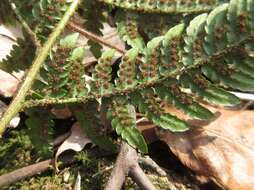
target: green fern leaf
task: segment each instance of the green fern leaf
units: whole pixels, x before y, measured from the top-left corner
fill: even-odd
[[[233,106],[237,105],[241,102],[240,101],[237,97],[232,94],[229,93],[224,90],[213,85],[204,79],[201,75],[197,74],[196,75],[194,71],[191,76],[187,74],[181,76],[180,79],[180,83],[186,88],[190,88],[192,92],[196,93],[199,97],[203,98],[206,101],[216,105],[227,106]]]
[[[220,6],[215,9],[208,15],[205,28],[206,32],[204,47],[205,50],[207,55],[210,55],[225,48],[227,44],[226,33],[225,33],[227,21],[227,12],[229,5],[227,4],[225,4]]]
[[[137,128],[136,123],[136,115],[135,108],[127,102],[126,98],[122,97],[116,97],[113,99],[112,110],[111,109],[110,112],[109,116],[108,116],[111,121],[112,126],[116,131],[118,135],[119,135],[125,140],[132,146],[138,149],[143,153],[147,153],[148,151],[147,145],[141,133]]]
[[[116,67],[117,77],[113,76],[112,67],[118,66],[112,62],[115,51],[111,50],[105,51],[100,57],[97,65],[89,70],[93,72],[90,91],[86,92],[86,85],[82,78],[83,73],[80,62],[82,58],[83,49],[74,45],[69,47],[70,43],[62,47],[57,44],[52,50],[40,76],[46,84],[39,90],[46,89],[45,98],[38,103],[63,103],[84,102],[102,100],[102,108],[106,97],[113,106],[108,111],[112,110],[111,124],[118,134],[133,146],[138,148],[145,152],[142,136],[135,127],[136,121],[132,104],[151,121],[162,128],[176,132],[186,131],[188,127],[185,122],[165,112],[161,104],[167,102],[180,109],[192,117],[200,119],[212,119],[212,113],[195,102],[195,98],[200,98],[212,104],[223,106],[235,106],[241,102],[238,98],[219,87],[220,85],[226,89],[238,89],[244,91],[254,91],[253,54],[254,47],[253,38],[253,0],[233,0],[229,3],[220,5],[209,12],[206,5],[207,1],[186,1],[178,0],[170,3],[159,1],[133,1],[111,0],[109,4],[138,11],[142,8],[145,12],[151,10],[164,10],[183,13],[189,12],[194,13],[198,10],[207,13],[200,15],[193,19],[186,19],[183,24],[177,25],[164,34],[154,38],[145,46],[146,37],[143,33],[140,23],[140,18],[137,13],[128,11],[124,14],[123,10],[117,12],[117,18],[118,32],[131,48],[122,58],[118,71]],[[77,92],[72,89],[78,87],[78,81],[83,84],[84,89]],[[216,3],[220,4],[225,1],[211,1],[209,7],[213,8]],[[191,90],[194,99],[187,94],[185,90]],[[45,10],[44,4],[39,8]],[[44,37],[48,33],[43,30]],[[50,29],[55,25],[51,23]],[[179,23],[183,22],[182,16]],[[36,31],[37,35],[42,33]],[[70,79],[69,75],[75,77]],[[86,109],[91,109],[89,105]]]
[[[128,13],[124,13],[120,11],[119,11],[116,18],[117,22],[117,30],[119,35],[127,44],[133,48],[137,48],[138,49],[141,51],[144,49],[145,45],[144,41],[138,30],[138,25],[137,18],[136,14],[127,12]]]
[[[159,45],[162,39],[163,39],[163,35],[162,37],[159,37],[155,38],[147,44],[147,47],[144,51],[144,59],[142,63],[140,64],[139,68],[141,72],[142,80],[145,81],[151,81],[157,79],[159,76],[159,69],[158,64],[160,60],[161,54],[160,47]]]
[[[112,85],[110,82],[112,78],[111,76],[112,68],[112,59],[116,51],[111,49],[104,52],[98,62],[100,62],[96,65],[95,70],[92,76],[94,81],[93,82],[91,86],[92,92],[96,93],[99,92],[99,94],[102,94],[106,92],[110,92],[112,89]]]
[[[181,36],[184,30],[184,24],[180,24],[173,27],[166,33],[162,42],[161,52],[162,56],[161,55],[160,75],[165,76],[174,71],[180,67],[181,67],[180,60],[180,48],[179,43],[180,45]]]
[[[193,19],[190,23],[186,30],[186,36],[184,39],[185,43],[184,50],[185,53],[183,54],[182,61],[184,65],[189,65],[193,64],[194,60],[197,61],[197,59],[201,57],[204,52],[203,53],[202,43],[201,43],[204,37],[203,38],[204,27],[206,22],[207,16],[207,14],[201,14]]]
[[[74,33],[70,34],[65,37],[61,39],[59,45],[60,43],[60,47],[68,49],[74,48],[76,45],[79,37],[79,33]]]
[[[53,151],[52,147],[53,137],[53,129],[54,125],[53,116],[49,110],[45,109],[40,109],[36,108],[38,109],[31,109],[26,112],[29,117],[26,121],[26,125],[28,128],[28,133],[32,143],[40,156],[45,157],[49,157],[52,155]]]
[[[49,35],[53,30],[54,29],[56,24],[60,21],[63,15],[66,11],[69,5],[70,1],[65,1],[51,0],[53,1],[45,0],[37,0],[33,1],[25,1],[23,6],[17,6],[17,7],[24,17],[24,18],[29,25],[34,31],[39,39],[44,43],[47,39]],[[15,4],[21,4],[18,2],[23,2],[19,0],[15,0]]]
[[[213,118],[215,116],[210,111],[202,106],[196,102],[189,96],[185,93],[181,92],[180,88],[178,86],[180,85],[175,81],[166,81],[168,82],[164,84],[166,85],[161,85],[155,88],[156,92],[161,98],[162,99],[179,109],[183,110],[187,115],[196,119],[208,120]]]
[[[120,68],[117,73],[118,74],[118,78],[116,81],[116,86],[121,88],[122,89],[123,89],[135,86],[137,85],[136,74],[137,76],[137,59],[139,50],[135,48],[133,48],[131,49],[125,53],[125,54],[122,58],[122,60],[119,67]]]
[[[78,42],[79,34],[78,33],[74,33],[68,35],[60,40],[59,44],[52,50],[50,55],[48,59],[44,65],[44,67],[41,71],[39,79],[34,85],[32,94],[38,98],[47,96],[55,98],[73,97],[77,97],[86,96],[88,89],[87,91],[85,80],[83,76],[84,74],[84,70],[82,64],[82,60],[84,56],[84,47],[76,47]]]
[[[211,65],[206,65],[202,67],[202,72],[210,79],[214,81],[222,81],[223,83],[224,84],[235,89],[238,89],[244,91],[254,91],[254,78],[241,72],[237,72],[229,73],[230,71],[226,73],[221,73],[224,71],[222,70],[217,70],[217,71],[210,66]],[[219,68],[221,68],[220,66]]]
[[[237,1],[233,0],[228,4],[224,4],[216,8],[207,16],[204,14],[197,17],[191,21],[189,26],[187,27],[185,40],[184,53],[182,59],[184,65],[193,65],[202,62],[207,63],[201,68],[204,75],[215,83],[221,84],[225,86],[244,91],[253,91],[254,86],[252,69],[246,71],[246,67],[249,68],[248,64],[250,59],[249,53],[244,46],[247,44],[251,35],[251,30],[250,26],[251,20],[245,15],[252,14],[247,12],[250,8],[247,7],[252,5],[243,1]],[[238,50],[234,49],[235,48],[229,49],[233,46],[237,46]],[[226,50],[228,47],[229,51]],[[240,57],[240,59],[235,57]]]
[[[149,90],[145,90],[141,93],[143,94],[137,92],[130,95],[132,103],[137,107],[140,112],[144,114],[146,118],[147,118],[155,124],[164,129],[169,130],[173,132],[182,132],[188,130],[188,127],[186,123],[176,117],[164,112],[159,103],[156,99],[155,96],[154,92],[150,88]]]

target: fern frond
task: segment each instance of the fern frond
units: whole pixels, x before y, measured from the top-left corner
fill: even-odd
[[[26,21],[30,27],[34,30],[36,35],[41,41],[45,41],[49,35],[55,27],[56,23],[61,19],[69,4],[68,2],[62,1],[52,0],[54,1],[36,0],[32,2],[27,0],[18,1],[20,0],[14,0],[15,5]],[[24,70],[30,67],[32,61],[35,54],[35,48],[28,38],[24,32],[24,39],[18,39],[9,56],[0,63],[0,68],[11,73],[13,71]],[[8,15],[13,14],[10,7],[9,1],[5,0],[0,2],[0,9],[5,8],[6,9],[0,12],[5,13],[7,9],[9,13],[4,16],[4,20],[8,19]],[[13,20],[11,23],[15,23]],[[1,20],[1,14],[0,17]]]
[[[82,65],[82,60],[84,56],[84,47],[76,47],[79,35],[78,33],[74,33],[68,35],[60,40],[59,44],[52,50],[50,55],[43,68],[41,71],[39,79],[34,85],[32,95],[37,98],[48,97],[62,98],[67,96],[72,97],[78,97],[87,95],[87,90],[84,77],[84,69]]]
[[[150,81],[155,79],[158,78],[159,74],[159,69],[158,64],[160,61],[161,53],[160,48],[157,44],[160,42],[163,37],[159,37],[152,40],[152,41],[147,44],[147,47],[144,52],[144,59],[141,63],[139,67],[141,75],[142,80],[145,81]]]
[[[144,51],[142,62],[138,61],[141,75],[147,70],[143,67],[146,66],[152,77],[148,80],[144,73],[143,76],[143,80],[137,78],[139,82],[136,86],[121,90],[114,90],[115,86],[110,82],[112,78],[110,74],[112,70],[112,61],[113,51],[106,52],[102,57],[95,69],[96,70],[93,75],[94,83],[98,83],[95,89],[101,88],[104,84],[109,89],[108,87],[114,87],[107,91],[100,91],[100,97],[105,96],[102,94],[112,95],[116,93],[124,93],[144,87],[152,86],[156,83],[160,83],[164,79],[172,77],[177,77],[177,75],[181,75],[185,72],[190,71],[195,68],[199,69],[201,65],[205,65],[201,71],[204,71],[205,66],[218,62],[223,61],[225,56],[235,54],[235,49],[241,47],[243,43],[249,46],[251,45],[252,32],[248,27],[244,39],[232,43],[228,41],[225,47],[216,47],[212,44],[217,44],[218,39],[214,37],[217,33],[212,33],[205,29],[210,27],[215,28],[211,23],[219,23],[212,20],[223,19],[225,20],[222,22],[227,22],[226,12],[231,4],[224,4],[213,11],[207,16],[206,14],[199,16],[192,21],[185,31],[185,25],[181,24],[169,30],[166,35],[156,38],[149,42],[147,47]],[[198,54],[193,55],[193,46],[203,50]],[[248,55],[246,62],[250,65],[251,57]],[[151,56],[155,58],[154,64],[150,64]],[[213,51],[207,51],[207,47],[211,47],[213,47]],[[91,90],[91,94],[98,95],[96,91]],[[200,39],[196,37],[200,34],[204,37]],[[198,81],[198,83],[203,89],[202,82]],[[207,39],[214,39],[214,43],[212,43]],[[165,68],[169,68],[173,65],[172,70]],[[109,58],[105,58],[107,54],[109,54]],[[161,60],[166,59],[166,61],[162,62]],[[163,65],[168,63],[170,66]],[[190,75],[190,79],[194,78]],[[193,45],[197,43],[200,45]],[[217,15],[219,15],[217,19]]]
[[[45,42],[45,41],[51,32],[52,32],[56,25],[61,19],[63,15],[66,11],[70,3],[71,2],[65,1],[53,0],[49,1],[45,0],[36,0],[32,1],[26,0],[19,1],[21,0],[14,0],[14,2],[17,8],[22,15],[25,20],[28,24],[34,31],[39,39],[43,42]]]
[[[177,69],[182,68],[182,64],[180,62],[180,47],[181,37],[184,30],[184,24],[180,24],[172,28],[163,36],[154,38],[147,44],[147,48],[146,48],[144,61],[141,65],[141,73],[145,74],[143,77],[146,81],[148,79],[153,80],[154,76],[156,78],[159,76],[166,76],[170,73],[174,72]],[[142,70],[147,70],[146,68],[142,69],[142,67],[146,66],[148,61],[149,62],[151,63],[148,65],[154,65],[153,67],[149,66],[150,72],[147,77],[146,72],[142,72]],[[151,78],[151,74],[156,74],[152,77]]]
[[[26,103],[26,107],[44,104],[59,103],[87,102],[107,98],[112,101],[112,111],[117,110],[118,116],[115,116],[119,126],[113,122],[112,125],[117,129],[117,133],[123,136],[121,131],[124,127],[121,120],[132,120],[128,125],[135,123],[128,106],[134,105],[147,118],[155,124],[165,129],[176,132],[181,131],[186,131],[188,128],[186,122],[181,120],[162,109],[161,104],[166,102],[171,104],[194,118],[203,119],[210,119],[214,115],[209,111],[195,102],[200,98],[210,103],[222,106],[233,106],[240,103],[239,99],[221,88],[222,87],[229,89],[239,89],[243,91],[254,91],[253,70],[253,51],[254,43],[253,18],[252,13],[254,1],[233,0],[228,4],[222,4],[209,13],[205,13],[198,16],[188,23],[177,25],[169,30],[166,34],[153,39],[145,46],[141,48],[134,44],[133,46],[122,58],[118,72],[118,78],[113,78],[112,70],[113,62],[114,50],[109,50],[103,53],[96,66],[92,75],[92,81],[90,90],[86,95],[78,97],[65,97],[34,101]],[[185,90],[191,90],[193,98],[188,95]],[[124,118],[118,115],[123,112]],[[231,37],[238,35],[237,39]],[[125,96],[123,103],[121,98]]]
[[[224,2],[224,3],[229,1],[225,0],[195,0],[191,1],[181,0],[98,0],[100,1],[108,4],[114,6],[129,10],[136,11],[152,13],[197,13],[206,12],[211,10],[219,4]]]

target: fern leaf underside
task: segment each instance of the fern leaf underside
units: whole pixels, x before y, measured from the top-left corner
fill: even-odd
[[[193,5],[186,5],[183,0],[169,6],[167,1],[123,1],[102,1],[123,8],[146,11],[158,9],[159,12],[170,12],[169,10],[184,12],[184,7],[191,7],[194,11],[221,4],[210,12],[199,15],[186,24],[179,24],[169,29],[166,34],[152,39],[146,45],[140,38],[138,31],[130,30],[124,26],[119,31],[119,35],[122,34],[131,48],[122,56],[116,78],[113,77],[112,68],[114,64],[115,50],[107,50],[102,53],[92,73],[90,83],[85,80],[87,74],[81,62],[84,55],[84,49],[78,46],[78,34],[71,34],[60,41],[52,51],[40,74],[30,94],[27,98],[26,107],[30,107],[54,103],[85,103],[97,100],[103,104],[103,99],[110,99],[110,105],[108,109],[112,126],[121,137],[126,140],[133,146],[138,148],[143,152],[148,152],[143,138],[136,127],[135,111],[139,111],[143,116],[164,129],[176,132],[186,131],[189,127],[185,122],[165,111],[163,105],[168,104],[173,105],[195,119],[213,119],[213,114],[208,110],[198,103],[200,99],[219,106],[234,106],[240,103],[239,99],[224,89],[236,89],[242,91],[254,91],[254,59],[253,55],[254,47],[254,0],[232,0],[228,3],[222,4],[222,1],[193,1]],[[129,26],[135,25],[136,16],[130,13],[129,18]],[[97,105],[98,110],[104,105]],[[126,35],[125,31],[129,31],[130,35]],[[160,3],[165,2],[165,6]]]

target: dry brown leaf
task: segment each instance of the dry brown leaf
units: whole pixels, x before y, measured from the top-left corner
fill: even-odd
[[[10,52],[12,49],[13,45],[17,44],[16,43],[16,38],[21,37],[22,37],[22,34],[21,29],[19,26],[15,27],[12,27],[0,25],[0,61],[10,54]],[[9,97],[13,96],[17,88],[21,78],[23,77],[23,73],[14,74],[13,76],[1,70],[0,71],[0,94],[6,97]],[[14,76],[15,74],[15,78]]]
[[[77,152],[81,151],[86,145],[92,143],[92,142],[86,135],[80,126],[80,124],[76,122],[72,127],[71,130],[71,134],[59,147],[56,153],[55,158],[55,163],[56,163],[58,158],[60,154],[67,150],[73,150]],[[58,168],[56,167],[57,172],[58,170]],[[57,166],[56,164],[54,165]]]
[[[21,37],[21,32],[20,28],[16,27],[9,27],[2,25],[0,25],[0,45],[1,43],[0,50],[0,61],[8,55],[12,49],[12,47],[15,43],[16,45],[16,39],[17,37]]]
[[[157,129],[157,134],[162,141],[166,142],[169,147],[172,151],[181,161],[184,164],[196,172],[197,174],[208,177],[227,189],[234,190],[248,190],[253,189],[254,181],[254,111],[235,111],[208,107],[214,111],[219,111],[221,114],[216,120],[207,125],[200,127],[201,123],[197,121],[188,121],[193,126],[191,130],[184,133],[179,133],[163,132]],[[181,118],[190,119],[180,112],[172,108],[168,111]]]
[[[8,73],[5,72],[0,69],[0,94],[6,97],[10,97],[13,96],[17,89],[20,82],[19,80]]]

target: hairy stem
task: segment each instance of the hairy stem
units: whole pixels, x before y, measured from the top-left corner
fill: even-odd
[[[73,1],[61,20],[52,33],[49,37],[46,43],[39,49],[35,59],[22,84],[19,90],[14,98],[12,102],[4,114],[0,121],[0,136],[1,136],[7,127],[12,118],[23,108],[25,99],[27,93],[31,87],[39,71],[42,64],[43,64],[47,57],[50,50],[56,41],[67,24],[69,20],[74,13],[77,8],[80,1],[81,0],[73,0]]]

